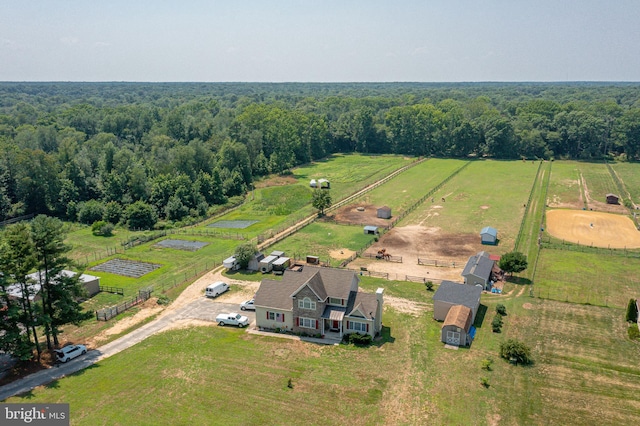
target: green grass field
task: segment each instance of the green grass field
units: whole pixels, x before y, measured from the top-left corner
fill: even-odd
[[[601,163],[579,163],[580,170],[584,179],[585,180],[590,199],[602,203],[606,203],[606,194],[619,192],[609,171],[605,164]]]
[[[299,259],[305,259],[307,255],[319,256],[321,261],[330,263],[333,266],[338,266],[342,261],[331,257],[330,252],[334,250],[346,249],[356,251],[361,249],[372,241],[374,237],[373,235],[365,235],[362,227],[358,226],[341,225],[330,223],[316,221],[281,241],[269,248],[269,251],[276,250],[284,251],[289,256],[294,256]]]
[[[640,204],[640,179],[637,178],[640,174],[640,163],[616,163],[611,166],[622,182],[625,188],[630,194],[632,199],[636,204]],[[626,198],[627,194],[620,194],[621,197]],[[616,189],[615,193],[619,192]]]
[[[405,211],[417,201],[457,169],[463,165],[466,161],[451,159],[430,159],[415,166],[393,178],[390,182],[375,189],[369,192],[358,201],[363,201],[369,204],[380,206],[386,205],[390,207],[394,216],[398,216]]]
[[[501,253],[513,250],[515,241],[524,213],[524,205],[527,201],[538,169],[538,163],[533,164],[520,161],[474,161],[434,194],[434,203],[427,202],[418,208],[401,223],[411,225],[419,224],[429,227],[438,227],[445,233],[463,233],[478,234],[483,227],[492,226],[497,229],[500,242],[494,251]]]
[[[580,208],[584,207],[584,202],[581,196],[581,183],[580,164],[574,161],[554,161],[552,165],[551,174],[551,179],[549,186],[547,197],[547,204],[552,205],[571,206],[575,208]]]

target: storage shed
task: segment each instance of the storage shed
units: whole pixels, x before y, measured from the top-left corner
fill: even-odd
[[[489,290],[489,285],[495,261],[491,259],[489,253],[482,251],[470,257],[461,274],[464,279],[465,284],[472,285],[482,285],[485,290]]]
[[[326,179],[319,179],[318,182],[320,188],[323,189],[330,189],[330,182]]]
[[[260,270],[260,262],[265,258],[264,254],[259,252],[254,255],[254,256],[249,262],[248,267],[247,265],[247,270],[253,271],[257,271]]]
[[[497,231],[495,228],[487,226],[482,229],[480,233],[481,239],[481,244],[496,245],[497,243]]]
[[[619,204],[619,198],[617,195],[610,193],[608,194],[606,194],[606,200],[607,204]]]
[[[471,324],[474,321],[480,304],[480,297],[483,289],[479,286],[472,286],[445,280],[441,284],[433,296],[434,310],[434,319],[441,321],[445,320],[450,309],[456,305],[462,305],[470,308],[472,313],[471,318]]]
[[[378,227],[376,226],[365,226],[364,229],[364,234],[372,235],[376,235],[379,234]]]
[[[310,183],[310,187],[313,188],[317,188],[318,184],[317,186],[317,181],[315,179],[311,179]]]
[[[377,209],[377,217],[380,218],[387,219],[391,218],[391,208],[387,206],[384,206]]]
[[[468,346],[471,342],[471,337],[469,333],[472,326],[472,312],[470,308],[462,305],[455,305],[449,309],[449,311],[444,321],[441,331],[441,341],[447,344],[457,346]]]

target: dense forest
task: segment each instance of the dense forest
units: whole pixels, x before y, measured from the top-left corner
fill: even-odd
[[[413,156],[572,159],[590,160],[615,159],[621,161],[637,160],[640,154],[640,84],[630,83],[326,83],[5,83],[0,84],[0,221],[30,214],[45,214],[83,223],[124,223],[133,228],[146,228],[191,220],[208,215],[211,209],[247,192],[256,178],[272,173],[286,173],[290,168],[337,153],[400,154]]]

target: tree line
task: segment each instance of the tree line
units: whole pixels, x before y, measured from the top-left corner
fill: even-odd
[[[0,83],[0,221],[26,214],[44,214],[89,224],[101,221],[114,224],[123,223],[132,228],[147,228],[193,221],[250,189],[255,179],[273,173],[287,173],[292,167],[327,157],[333,153],[399,154],[412,156],[569,159],[600,160],[604,159],[637,160],[640,153],[640,85],[628,83],[478,83],[474,84],[370,83],[319,84],[165,83]]]

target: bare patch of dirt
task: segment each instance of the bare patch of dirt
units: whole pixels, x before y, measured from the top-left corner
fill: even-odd
[[[164,307],[157,304],[157,297],[153,297],[137,307],[141,310],[132,316],[119,319],[116,316],[113,320],[113,325],[87,341],[87,345],[89,348],[93,348],[97,347],[111,336],[119,334],[131,327],[162,311]]]
[[[533,309],[533,305],[530,303],[524,303],[522,306],[524,309],[529,310]]]
[[[343,249],[335,250],[330,251],[329,254],[332,258],[340,260],[347,259],[354,255],[356,253],[355,251],[344,248]]]
[[[182,319],[180,320],[174,321],[168,326],[163,330],[185,329],[193,327],[209,327],[213,324],[209,321],[194,319]]]
[[[339,223],[345,223],[378,226],[383,227],[389,225],[390,219],[377,218],[377,209],[383,206],[376,206],[366,203],[358,203],[345,206],[337,210],[333,215],[327,216],[327,219],[334,220]]]
[[[480,210],[481,209],[485,210],[490,208],[490,206],[485,205],[481,205],[483,206],[480,206]]]
[[[384,298],[384,305],[389,306],[402,313],[405,313],[414,316],[418,316],[428,310],[432,310],[432,306],[428,305],[425,303],[416,302],[406,299],[385,295]]]
[[[546,213],[547,232],[557,238],[584,245],[590,245],[607,248],[640,248],[640,232],[636,229],[632,220],[625,216],[601,212],[577,210],[551,210]]]

